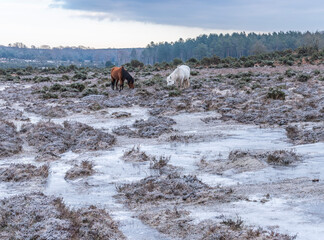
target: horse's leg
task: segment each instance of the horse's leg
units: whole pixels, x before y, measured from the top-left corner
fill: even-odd
[[[116,86],[116,90],[118,90],[118,84],[119,80],[116,80],[115,86],[116,84],[115,88]]]
[[[113,91],[114,89],[114,87],[116,80],[112,78],[111,83],[111,87]]]
[[[184,88],[188,88],[189,87],[189,83],[188,79],[184,79],[183,86]]]
[[[120,93],[123,88],[123,84],[121,82],[119,85],[119,91]]]
[[[116,82],[116,89],[118,92],[119,88],[119,78]]]

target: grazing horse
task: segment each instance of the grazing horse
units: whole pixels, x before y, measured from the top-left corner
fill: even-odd
[[[167,84],[168,86],[176,84],[175,85],[178,87],[183,88],[181,87],[186,88],[190,87],[190,80],[189,82],[190,74],[190,69],[189,67],[185,65],[180,65],[182,66],[178,66],[167,78]]]
[[[116,90],[118,90],[118,83],[119,85],[119,91],[123,90],[125,78],[126,79],[128,84],[129,88],[134,88],[134,78],[125,70],[123,66],[121,67],[113,67],[111,70],[111,86],[114,91],[114,87],[116,86]]]

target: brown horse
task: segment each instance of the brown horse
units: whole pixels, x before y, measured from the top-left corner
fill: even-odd
[[[118,83],[119,85],[119,91],[123,90],[125,78],[126,79],[128,84],[129,88],[134,88],[134,78],[125,70],[123,66],[121,67],[113,67],[111,70],[111,86],[114,91],[114,87],[116,86],[116,90],[118,90]]]

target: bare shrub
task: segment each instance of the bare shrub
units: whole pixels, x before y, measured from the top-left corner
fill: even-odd
[[[47,159],[42,156],[49,157],[48,159],[58,158],[60,154],[68,150],[77,151],[106,149],[115,143],[115,137],[112,135],[104,132],[82,123],[65,121],[62,126],[51,122],[40,122],[36,124],[26,124],[22,126],[21,133],[25,134],[28,144],[36,147],[41,157],[37,159]]]
[[[22,140],[17,133],[15,125],[13,123],[1,120],[0,121],[0,158],[3,157],[8,157],[18,153],[21,152],[22,148],[23,141]]]
[[[148,161],[150,158],[146,153],[140,150],[140,146],[139,145],[137,146],[133,146],[133,148],[127,151],[125,151],[122,157],[125,161],[134,162],[141,162]]]
[[[82,161],[80,165],[76,165],[72,168],[67,171],[65,175],[65,179],[74,179],[86,176],[90,176],[91,175],[95,172],[93,168],[94,166],[92,162],[85,160],[83,161]]]
[[[171,156],[160,156],[159,158],[155,157],[152,157],[150,162],[150,168],[153,169],[161,169],[166,166],[167,166],[167,165],[170,160]]]
[[[15,239],[19,240],[28,239],[47,239],[51,240],[58,239],[64,240],[77,239],[83,240],[90,239],[125,239],[125,237],[118,228],[118,224],[114,222],[107,212],[94,206],[77,210],[70,210],[63,202],[61,198],[49,197],[41,193],[32,193],[25,195],[20,195],[6,199],[0,200],[0,239]]]
[[[5,168],[0,168],[0,180],[2,181],[9,182],[13,181],[14,182],[18,182],[30,180],[36,178],[45,179],[48,177],[49,171],[49,166],[47,165],[43,165],[39,167],[37,167],[31,164],[11,164],[9,167]]]
[[[236,219],[228,218],[223,217],[223,219],[221,223],[226,225],[230,227],[233,230],[238,230],[243,228],[243,221],[237,214]]]
[[[289,165],[296,162],[300,160],[300,156],[298,156],[294,150],[278,150],[268,154],[267,161],[269,164],[278,165]]]
[[[172,135],[169,137],[170,141],[177,142],[182,142],[187,143],[191,141],[189,140],[193,140],[194,136],[195,135]]]

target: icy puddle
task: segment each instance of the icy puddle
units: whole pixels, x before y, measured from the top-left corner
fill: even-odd
[[[146,108],[142,108],[137,106],[130,108],[118,108],[114,109],[114,108],[110,109],[108,113],[105,109],[104,111],[99,111],[94,114],[84,115],[86,114],[76,114],[63,118],[56,118],[50,119],[56,123],[61,124],[65,121],[75,121],[83,123],[98,129],[107,130],[111,130],[119,126],[125,125],[129,126],[134,123],[136,119],[142,119],[146,120],[149,116]],[[122,113],[120,112],[128,113],[131,115],[128,117],[115,118],[114,113]]]
[[[145,225],[139,220],[133,216],[133,213],[117,202],[113,195],[117,195],[116,187],[121,184],[139,180],[156,173],[148,170],[148,163],[140,164],[129,164],[120,159],[124,149],[118,148],[113,149],[115,150],[92,153],[88,153],[79,155],[70,152],[63,155],[62,161],[51,164],[52,171],[46,187],[45,194],[59,196],[63,197],[65,203],[76,208],[83,206],[95,205],[107,209],[113,218],[121,223],[120,229],[128,239],[169,239],[163,236],[157,231]],[[95,166],[96,174],[90,177],[84,179],[70,180],[66,181],[64,178],[65,172],[72,166],[65,163],[75,160],[79,161],[86,160],[91,160]]]
[[[230,186],[254,184],[276,183],[287,180],[292,180],[298,178],[307,178],[312,185],[312,179],[318,179],[322,181],[324,174],[324,143],[310,144],[297,146],[293,146],[286,142],[285,132],[280,129],[264,129],[248,126],[230,126],[228,131],[218,129],[225,134],[229,134],[229,138],[212,140],[208,142],[183,144],[182,143],[168,144],[156,146],[142,146],[143,150],[148,153],[158,155],[167,155],[171,156],[170,164],[177,166],[182,169],[182,173],[187,174],[195,174],[204,182],[211,186]],[[268,193],[261,190],[261,194],[257,198],[258,202],[252,202],[243,201],[223,206],[213,210],[210,206],[200,209],[194,207],[190,209],[192,217],[198,221],[209,219],[215,220],[224,214],[235,218],[237,214],[242,218],[245,223],[266,228],[271,227],[273,230],[291,235],[297,234],[297,239],[321,239],[324,234],[324,198],[314,199],[306,193],[299,199],[285,199],[290,194],[282,191],[283,198],[271,198],[268,202],[262,203],[259,201]],[[247,150],[269,150],[294,149],[297,154],[303,155],[303,160],[294,166],[269,166],[263,169],[256,171],[250,171],[236,174],[230,171],[226,172],[222,175],[217,175],[198,172],[196,164],[203,156],[207,161],[215,158],[228,156],[229,152],[236,149]],[[298,188],[301,186],[296,185],[292,182],[290,188]],[[254,196],[247,196],[253,200]],[[195,128],[193,131],[198,132]]]
[[[227,124],[217,121],[210,123],[205,123],[200,119],[208,117],[218,117],[215,113],[209,112],[205,113],[180,114],[172,117],[177,123],[174,127],[177,131],[171,134],[188,135],[193,135],[204,138],[200,141],[189,143],[168,142],[167,136],[161,136],[161,142],[130,138],[124,147],[118,145],[107,151],[87,152],[80,154],[69,152],[63,154],[61,159],[50,163],[50,175],[44,189],[45,194],[58,196],[63,198],[65,203],[76,208],[83,206],[93,205],[106,208],[111,214],[113,218],[121,223],[121,229],[128,239],[168,239],[156,230],[143,224],[140,220],[134,217],[134,213],[116,201],[117,187],[122,184],[140,180],[148,176],[158,174],[158,172],[149,168],[150,162],[136,163],[128,163],[121,159],[123,152],[139,144],[142,151],[155,156],[171,156],[170,164],[178,168],[181,173],[195,175],[204,182],[212,186],[222,185],[231,186],[270,183],[275,183],[289,179],[301,178],[318,179],[322,182],[324,171],[324,143],[295,146],[288,144],[284,129],[275,128],[261,128],[251,125]],[[292,234],[298,234],[297,239],[320,239],[319,237],[324,235],[324,202],[319,200],[312,202],[301,199],[292,200],[284,196],[290,194],[282,192],[282,197],[272,197],[264,203],[259,202],[264,193],[260,192],[259,194],[247,196],[254,201],[234,202],[213,208],[195,207],[190,208],[191,214],[198,222],[205,219],[217,219],[221,215],[233,215],[238,214],[245,222],[256,226],[271,227],[280,232]],[[260,170],[240,173],[228,171],[221,175],[210,174],[199,170],[197,164],[203,157],[207,162],[219,158],[226,159],[231,150],[279,150],[292,148],[304,156],[303,161],[292,167],[274,167],[268,166]],[[109,132],[114,128],[121,125],[130,125],[137,119],[145,119],[149,117],[146,108],[134,107],[136,108],[125,108],[111,109],[107,112],[97,112],[91,115],[77,114],[64,118],[51,119],[57,123],[62,123],[66,120],[78,121]],[[74,180],[64,180],[65,173],[76,163],[80,163],[83,159],[94,162],[96,172],[93,176]],[[10,184],[0,183],[0,199],[10,195]],[[113,112],[131,112],[131,117],[117,119],[112,116]],[[4,165],[13,162],[30,162],[30,158],[13,160],[1,160],[0,164]],[[19,193],[19,187],[15,187],[13,193]],[[33,121],[39,121],[38,116],[33,116]],[[299,188],[292,184],[291,188]],[[25,192],[22,187],[20,192]]]
[[[266,203],[250,202],[239,202],[232,205],[231,209],[227,209],[230,214],[234,212],[240,216],[247,222],[251,224],[261,226],[266,228],[270,227],[275,230],[283,233],[287,233],[291,235],[297,234],[297,239],[309,240],[320,239],[324,236],[324,229],[323,206],[324,202],[318,203],[315,202],[311,203],[306,203],[299,200],[290,201],[285,199],[275,198]],[[313,209],[313,212],[309,211]]]
[[[17,87],[22,88],[30,88],[34,85],[32,84],[22,84],[18,83],[4,84],[2,83],[0,86],[0,91],[3,91],[7,88]]]

